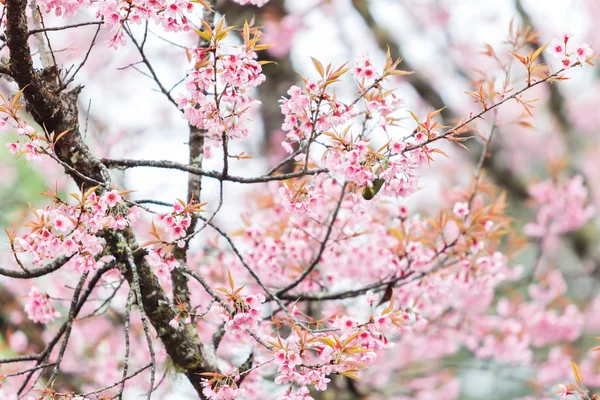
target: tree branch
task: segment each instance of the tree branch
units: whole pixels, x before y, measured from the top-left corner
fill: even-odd
[[[201,176],[207,177],[219,180],[245,184],[262,183],[273,181],[281,181],[308,175],[316,175],[322,173],[326,173],[330,170],[323,168],[301,171],[278,175],[266,175],[255,177],[224,176],[221,172],[215,171],[207,171],[190,165],[164,160],[143,160],[121,159],[116,160],[110,159],[101,159],[103,164],[110,168],[123,168],[148,167],[178,170]]]
[[[0,268],[0,275],[13,278],[20,279],[29,279],[44,276],[58,270],[72,258],[72,256],[68,257],[61,257],[46,265],[40,268],[33,270],[21,271],[17,271]]]

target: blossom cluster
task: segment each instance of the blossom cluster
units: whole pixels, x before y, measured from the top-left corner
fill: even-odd
[[[575,51],[569,52],[567,48],[568,47],[568,43],[573,34],[564,32],[562,40],[553,39],[546,50],[556,58],[561,59],[561,63],[563,68],[567,69],[576,64],[582,64],[592,58],[594,54],[593,49],[586,43],[582,43],[576,46]]]
[[[251,89],[261,84],[265,79],[260,63],[256,61],[256,46],[248,45],[244,48],[232,48],[226,53],[219,45],[216,38],[209,48],[198,48],[189,54],[195,68],[186,76],[185,85],[186,90],[177,100],[179,107],[184,111],[184,118],[188,120],[190,124],[205,131],[209,141],[220,143],[225,134],[230,139],[248,137],[248,123],[251,109],[260,103],[250,97]],[[214,35],[221,35],[217,29]]]
[[[212,379],[202,378],[202,384],[203,388],[202,392],[206,398],[213,400],[233,400],[238,398],[242,398],[245,393],[244,389],[238,387],[236,383],[240,380],[240,373],[236,372],[235,374],[229,375],[225,375],[214,373],[207,373],[202,375],[210,376]]]
[[[288,92],[289,97],[281,99],[280,106],[285,119],[281,129],[287,133],[282,145],[288,153],[293,153],[295,145],[301,146],[302,152],[295,159],[308,161],[310,145],[318,138],[327,137],[331,143],[326,145],[323,163],[330,171],[363,189],[363,198],[369,200],[379,193],[392,197],[405,197],[416,191],[418,184],[416,169],[432,160],[431,154],[442,151],[427,147],[429,141],[440,135],[436,130],[438,124],[433,119],[438,113],[429,113],[425,121],[419,121],[413,134],[403,138],[393,137],[383,146],[378,149],[371,147],[371,137],[378,132],[387,133],[391,127],[397,125],[398,118],[395,114],[404,102],[395,93],[384,88],[382,83],[389,75],[400,75],[406,73],[395,69],[397,65],[388,58],[384,71],[378,74],[370,57],[363,55],[355,64],[353,71],[358,88],[357,100],[347,104],[339,101],[330,86],[339,80],[348,69],[342,67],[335,69],[328,65],[326,69],[314,59],[315,66],[321,76],[321,80],[313,81],[305,78],[303,87],[293,86]],[[295,213],[308,215],[315,198],[308,190],[300,190],[293,194],[287,186],[280,191],[295,208]],[[355,127],[362,125],[362,130],[356,131]],[[358,107],[362,99],[364,107]]]
[[[179,264],[172,251],[174,245],[180,248],[185,247],[185,240],[188,235],[188,231],[192,223],[192,217],[194,213],[201,212],[205,203],[198,203],[192,200],[188,203],[182,200],[178,200],[174,203],[172,212],[158,214],[156,219],[153,220],[150,234],[154,239],[143,244],[143,247],[153,245],[153,248],[146,257],[151,266],[155,268],[159,276],[166,274],[179,266]]]
[[[55,199],[55,204],[42,209],[32,210],[36,219],[25,225],[32,228],[30,233],[19,236],[10,236],[11,243],[16,253],[23,252],[31,256],[33,265],[43,266],[46,260],[53,260],[61,256],[70,258],[68,263],[81,273],[96,269],[106,260],[98,260],[104,249],[103,239],[97,234],[104,229],[123,230],[138,218],[138,212],[130,208],[121,210],[122,198],[120,192],[114,189],[98,196],[93,188],[81,194],[72,195],[79,201],[75,206],[58,199],[55,194],[51,194]]]
[[[194,17],[200,9],[209,9],[208,3],[201,0],[136,0],[132,1],[114,0],[104,0],[97,3],[96,17],[103,20],[105,25],[114,33],[108,42],[111,47],[116,48],[126,43],[125,34],[123,26],[126,22],[139,25],[146,21],[161,25],[166,32],[172,32],[189,31],[194,29]],[[73,16],[95,3],[89,0],[42,0],[41,5],[46,13],[54,12],[55,16]],[[266,4],[269,0],[236,0],[237,3],[244,5],[248,4],[260,7]]]
[[[8,143],[6,145],[12,155],[13,154],[19,156],[25,155],[27,160],[39,160],[40,158],[41,146],[39,138],[37,136],[35,129],[25,121],[20,120],[17,125],[17,132],[20,137],[25,137],[29,139],[22,143],[18,140],[14,142]],[[6,124],[6,120],[4,120]]]
[[[116,48],[126,43],[123,25],[127,22],[138,25],[146,21],[161,25],[166,32],[188,31],[194,28],[192,16],[200,9],[199,5],[207,6],[203,1],[173,0],[162,0],[158,1],[146,0],[123,1],[119,0],[104,0],[97,3],[96,17],[103,20],[106,27],[112,31],[112,36],[108,42],[111,47]],[[95,3],[89,0],[42,0],[41,5],[46,13],[54,12],[58,16],[73,16]]]
[[[395,275],[399,281],[406,281],[402,276],[426,275],[428,279],[409,282],[397,288],[394,297],[403,310],[402,322],[414,321],[414,325],[404,330],[401,338],[394,338],[398,351],[407,361],[424,358],[433,359],[456,353],[462,346],[468,348],[478,357],[513,363],[530,363],[532,353],[527,349],[577,338],[581,331],[581,317],[576,308],[568,307],[561,312],[551,303],[563,294],[560,281],[554,274],[530,289],[532,299],[516,312],[499,308],[500,315],[487,315],[494,303],[495,292],[505,281],[520,279],[521,268],[510,268],[506,256],[494,249],[495,238],[506,224],[500,217],[504,206],[502,196],[487,206],[478,194],[470,202],[464,193],[440,219],[442,226],[416,216],[410,217],[407,208],[381,204],[380,218],[378,213],[370,213],[369,227],[378,238],[376,242],[361,239],[354,229],[366,220],[364,214],[340,212],[334,228],[335,237],[320,257],[319,267],[298,288],[299,293],[333,293],[364,286]],[[279,287],[285,287],[290,281],[289,270],[298,265],[306,268],[314,256],[310,243],[321,238],[326,227],[312,220],[293,220],[295,225],[282,233],[274,233],[281,229],[274,221],[281,219],[282,209],[270,208],[263,211],[253,211],[252,227],[245,235],[248,244],[255,247],[245,259],[266,281]],[[298,390],[288,392],[289,397],[304,396],[309,381],[299,375],[308,374],[311,369],[300,348],[290,345],[276,356],[280,364],[279,381],[296,385]],[[389,323],[385,316],[375,315],[369,328],[340,311],[342,315],[331,323],[332,328],[352,333],[362,329],[359,338],[370,337],[382,341],[363,344],[374,354],[381,353],[379,346],[388,342],[375,331]],[[378,300],[375,294],[367,293],[367,303],[373,307]],[[432,241],[432,229],[440,232],[440,241]],[[337,197],[326,191],[329,203]],[[325,215],[331,212],[324,202]],[[359,284],[352,277],[361,277]],[[317,369],[316,373],[329,372]]]
[[[55,310],[51,303],[48,295],[40,292],[38,288],[34,286],[29,291],[27,304],[26,304],[24,309],[30,320],[37,323],[46,324],[61,316],[59,312]]]
[[[228,270],[229,287],[212,290],[192,290],[192,285],[207,283],[190,281],[189,299],[178,303],[175,316],[168,324],[175,330],[192,323],[198,305],[211,301],[204,315],[215,326],[224,321],[222,341],[243,341],[248,334],[264,347],[250,343],[252,357],[273,356],[271,375],[282,388],[282,400],[312,400],[311,390],[326,391],[333,374],[355,378],[376,363],[383,365],[393,358],[393,368],[379,368],[383,381],[394,371],[418,363],[427,366],[467,348],[477,358],[518,365],[531,365],[536,349],[579,339],[586,321],[577,306],[565,302],[566,284],[560,271],[551,270],[517,294],[503,291],[502,284],[522,278],[520,267],[513,268],[497,247],[508,228],[504,199],[491,184],[476,185],[472,194],[459,189],[434,218],[410,214],[408,207],[382,197],[407,197],[418,188],[417,170],[440,152],[429,144],[440,137],[435,111],[422,120],[413,115],[417,125],[411,135],[401,138],[392,132],[402,100],[383,85],[396,66],[388,59],[381,74],[368,56],[361,56],[351,68],[332,69],[313,61],[322,79],[292,87],[281,101],[286,139],[282,145],[291,155],[295,146],[302,150],[296,160],[309,166],[311,145],[324,145],[323,165],[331,173],[272,185],[243,219],[242,246],[226,252],[209,240],[204,251],[186,254],[186,264],[201,271],[209,286],[220,284],[223,276],[219,271]],[[185,80],[186,91],[178,101],[186,119],[214,145],[248,136],[249,108],[256,104],[249,92],[264,81],[260,63],[256,61],[258,35],[250,39],[250,27],[244,26],[244,47],[225,52],[219,42],[230,30],[222,22],[199,33],[210,45],[190,52],[194,67]],[[121,191],[95,192],[96,188],[74,196],[78,203],[70,206],[53,194],[55,205],[34,212],[37,219],[27,225],[33,229],[28,235],[10,237],[15,252],[26,252],[37,266],[64,255],[79,273],[97,269],[104,251],[103,230],[124,230],[137,219],[137,212],[125,207]],[[594,214],[581,178],[577,177],[564,184],[548,181],[532,186],[530,193],[541,206],[536,221],[525,228],[530,235],[547,239],[583,226]],[[184,248],[195,234],[195,213],[202,211],[202,204],[177,200],[171,212],[159,214],[152,220],[152,240],[139,247],[152,247],[145,258],[161,278],[179,266],[174,248]],[[176,0],[147,3],[101,3],[99,15],[121,34],[122,22],[158,18],[166,30],[185,30],[192,3]],[[203,374],[202,393],[206,398],[226,400],[242,397],[266,398],[253,393],[252,368],[244,372]],[[407,382],[407,398],[458,398],[458,380],[437,373]],[[50,297],[32,286],[25,311],[33,322],[48,323],[61,315],[51,306]],[[348,103],[340,101],[330,87],[351,69],[358,87],[358,99]],[[276,302],[299,299],[288,309],[275,310],[268,323],[263,312]],[[36,145],[9,144],[10,151],[37,158]],[[220,345],[218,365],[238,364],[239,353],[227,360],[228,346]],[[58,13],[75,13],[63,3],[44,3]],[[19,133],[35,141],[35,130],[27,125],[18,125]],[[387,136],[388,142],[376,149],[373,131]],[[207,344],[214,332],[198,328],[199,340]],[[249,279],[245,287],[234,284],[231,271]],[[242,4],[264,5],[267,0],[235,0]],[[575,53],[589,58],[592,52],[582,45]],[[219,312],[209,316],[213,302],[220,305]],[[132,333],[141,326],[135,319],[129,326]],[[238,383],[248,373],[242,389]],[[119,287],[111,296],[120,298]],[[321,302],[321,298],[345,301]],[[560,388],[565,397],[570,389]],[[187,334],[196,326],[186,326]],[[571,57],[563,48],[562,56]]]
[[[550,180],[543,181],[532,185],[529,189],[529,193],[536,202],[539,208],[535,222],[528,223],[524,228],[525,233],[531,236],[542,238],[546,247],[548,247],[557,240],[560,235],[580,228],[596,214],[595,208],[589,204],[589,194],[581,176],[577,175],[565,182]]]
[[[109,45],[115,49],[126,43],[123,25],[126,21],[134,24],[141,24],[145,21],[151,21],[161,25],[165,31],[170,32],[188,31],[193,29],[193,24],[189,17],[197,10],[197,2],[182,0],[156,1],[147,0],[142,0],[127,2],[111,0],[102,2],[98,5],[97,18],[103,18],[109,28],[115,33],[109,41]],[[49,0],[53,2],[57,0]]]
[[[255,328],[261,323],[262,308],[262,304],[265,300],[265,296],[259,293],[242,296],[235,293],[231,293],[228,300],[228,303],[232,310],[231,314],[228,310],[223,308],[220,316],[225,322],[225,327],[228,332],[233,333],[239,333],[249,329]]]
[[[370,316],[368,322],[361,324],[354,318],[347,316],[332,317],[332,333],[323,333],[293,324],[293,332],[285,340],[278,336],[271,342],[275,349],[275,362],[277,366],[277,376],[274,383],[290,385],[288,389],[279,399],[288,400],[297,399],[312,400],[309,389],[310,384],[318,391],[326,391],[332,373],[356,378],[358,372],[373,363],[381,351],[393,346],[387,337],[400,331],[408,321],[408,316],[403,310],[395,310],[391,304],[386,309],[380,308],[376,314]]]
[[[46,139],[43,135],[39,135],[36,129],[27,122],[22,116],[20,110],[25,106],[19,100],[23,93],[24,89],[19,90],[9,102],[4,96],[0,95],[1,104],[0,111],[5,117],[0,118],[0,129],[5,129],[10,123],[16,130],[19,138],[14,142],[7,143],[6,146],[10,153],[19,157],[25,155],[27,160],[39,160],[41,153],[45,150],[42,146],[42,143],[47,142],[54,141],[62,135],[59,133],[51,133]]]
[[[319,202],[320,197],[318,191],[313,188],[313,185],[303,185],[295,190],[292,190],[285,182],[284,185],[279,188],[279,192],[285,209],[290,214],[302,217],[309,216],[316,216],[315,212]]]
[[[392,149],[412,144],[411,139],[401,146],[394,146],[398,143],[393,141],[391,149],[386,153],[373,149],[366,140],[357,137],[337,136],[334,144],[326,154],[325,165],[331,170],[343,176],[345,180],[364,188],[363,195],[364,199],[371,200],[378,192],[385,196],[396,197],[407,197],[416,191],[418,184],[417,169],[427,163],[428,159],[425,152],[418,150],[398,153]]]
[[[292,144],[307,140],[317,133],[340,127],[346,124],[355,114],[352,106],[344,104],[327,93],[328,80],[324,78],[316,82],[304,78],[304,87],[292,86],[287,93],[290,98],[283,98],[280,102],[281,110],[284,116],[284,122],[281,129],[286,133],[286,139],[282,145],[288,153],[292,153]],[[343,70],[338,70],[338,75],[342,76]]]

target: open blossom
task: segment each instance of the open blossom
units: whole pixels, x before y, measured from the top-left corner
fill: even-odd
[[[575,52],[575,56],[579,62],[585,62],[589,57],[593,55],[593,49],[589,47],[587,43],[582,43],[576,48]]]
[[[124,32],[122,30],[120,31],[119,31],[111,37],[112,38],[107,41],[107,43],[110,48],[117,49],[122,46],[126,46],[126,40]]]
[[[367,303],[371,306],[373,306],[375,302],[379,299],[379,295],[374,293],[373,291],[369,290],[366,294],[366,299]]]
[[[462,218],[466,217],[469,213],[469,204],[465,202],[456,202],[453,208],[453,213],[460,218]]]
[[[47,294],[42,294],[37,287],[33,286],[30,290],[28,297],[28,301],[24,309],[28,316],[33,322],[46,324],[61,316],[59,312],[55,310],[51,303]]]
[[[17,154],[19,151],[19,144],[18,142],[14,142],[12,143],[7,143],[6,146],[9,150],[11,154]]]
[[[103,195],[103,199],[110,208],[114,207],[119,204],[120,204],[121,200],[121,196],[117,190],[113,190],[108,192]]]
[[[20,124],[17,129],[17,133],[21,136],[26,135],[32,135],[35,131],[35,127],[34,129],[31,125],[25,124]]]
[[[570,391],[564,384],[559,384],[557,394],[560,394],[561,398],[561,400],[565,400],[568,396],[574,395],[574,392]]]
[[[392,140],[389,146],[392,155],[396,155],[400,154],[406,149],[407,145],[404,141],[396,139],[392,139]]]
[[[561,61],[562,66],[566,69],[570,68],[573,64],[573,60],[571,56],[564,56]]]
[[[355,62],[354,69],[355,76],[360,79],[375,79],[377,75],[375,69],[371,60],[367,55],[363,55]]]
[[[40,149],[39,140],[36,139],[31,141],[24,144],[21,149],[22,153],[26,155],[26,159],[29,160],[39,160],[40,158]]]
[[[550,44],[548,47],[547,51],[551,54],[556,58],[562,58],[565,52],[565,45],[556,39],[554,39]]]

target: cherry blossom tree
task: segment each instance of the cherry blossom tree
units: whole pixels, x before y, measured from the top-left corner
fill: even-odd
[[[458,399],[473,383],[463,371],[505,368],[515,389],[504,397],[594,399],[600,380],[595,350],[600,298],[595,287],[600,254],[595,230],[598,198],[597,146],[583,153],[576,134],[598,128],[576,96],[564,95],[572,79],[594,71],[594,44],[580,33],[551,31],[547,43],[520,1],[515,2],[516,18],[504,26],[504,41],[494,45],[478,42],[445,60],[469,88],[451,96],[439,90],[433,70],[421,72],[407,61],[395,34],[378,23],[375,3],[319,1],[302,10],[275,0],[133,0],[129,1],[3,0],[0,121],[7,141],[5,149],[22,168],[34,168],[46,181],[46,187],[31,184],[42,197],[19,200],[6,224],[6,246],[0,273],[0,400],[170,398],[233,399]],[[315,9],[334,18],[345,8],[368,32],[357,36],[374,50],[353,55],[340,63],[307,56],[302,74],[294,72],[294,36],[305,30]],[[439,25],[448,34],[449,8],[399,1],[417,25]],[[166,170],[187,178],[186,193],[172,191],[151,172]],[[185,142],[185,161],[165,158],[166,147],[173,142]],[[153,138],[158,143],[146,158],[130,156]],[[581,293],[580,277],[593,286],[591,295]],[[139,123],[154,134],[137,133],[131,122]],[[551,126],[564,133],[549,137],[542,134]],[[339,40],[353,40],[354,30]],[[131,179],[140,168],[144,178]]]

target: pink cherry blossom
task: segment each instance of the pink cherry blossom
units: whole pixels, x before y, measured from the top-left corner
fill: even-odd
[[[469,207],[468,203],[462,202],[458,202],[454,204],[453,210],[454,214],[460,218],[465,218],[469,213]]]
[[[11,154],[16,154],[20,151],[19,150],[20,147],[18,142],[15,142],[11,143],[7,143],[6,146],[9,150]]]
[[[564,56],[565,50],[564,44],[560,42],[556,39],[554,39],[550,44],[548,47],[547,51],[551,54],[556,58],[561,58]]]
[[[388,55],[383,63],[366,54],[336,67],[313,60],[314,69],[277,95],[283,123],[274,129],[289,158],[279,150],[268,160],[278,167],[252,176],[254,165],[239,152],[253,150],[241,141],[259,134],[257,89],[265,80],[263,57],[257,56],[260,30],[252,21],[237,28],[211,19],[201,2],[182,0],[135,0],[129,1],[39,0],[43,11],[83,18],[89,10],[102,22],[99,35],[126,58],[142,59],[159,90],[181,111],[183,134],[202,135],[203,154],[188,165],[175,162],[119,159],[121,143],[95,158],[95,134],[84,140],[74,128],[59,140],[46,127],[66,113],[40,117],[28,91],[24,92],[26,103],[4,104],[0,124],[13,127],[19,140],[6,146],[11,153],[44,163],[59,160],[59,167],[74,177],[80,192],[62,182],[45,190],[43,204],[32,202],[30,221],[15,232],[6,231],[14,265],[5,268],[8,296],[27,294],[24,304],[5,320],[10,327],[3,333],[13,357],[61,367],[56,386],[45,380],[52,368],[30,380],[31,400],[49,396],[67,400],[88,400],[61,386],[67,377],[77,377],[76,390],[115,398],[121,386],[132,393],[156,390],[155,398],[178,392],[171,371],[186,372],[199,396],[210,399],[309,399],[344,377],[363,377],[356,390],[367,396],[391,396],[399,400],[456,399],[463,395],[453,362],[464,360],[507,368],[533,383],[525,388],[532,398],[542,398],[572,373],[570,357],[577,358],[589,387],[600,386],[595,356],[586,349],[600,306],[598,295],[590,307],[570,284],[594,267],[588,257],[570,253],[566,264],[548,250],[562,251],[571,240],[559,241],[563,235],[580,229],[597,215],[587,188],[594,188],[593,176],[562,178],[578,166],[569,159],[562,170],[541,151],[530,154],[536,170],[513,168],[517,183],[539,173],[553,178],[528,186],[536,216],[523,228],[536,255],[535,265],[519,266],[511,254],[521,243],[521,224],[508,218],[517,199],[508,200],[486,173],[476,169],[471,182],[456,176],[466,166],[454,147],[474,133],[483,135],[502,127],[488,151],[507,145],[507,157],[528,152],[536,135],[521,135],[529,110],[505,110],[534,102],[526,91],[544,81],[518,88],[523,66],[503,63],[511,53],[487,51],[500,68],[478,67],[474,105],[453,105],[451,113],[429,110],[406,86],[409,82]],[[202,176],[202,192],[183,188],[181,200],[164,204],[165,198],[133,201],[115,187],[109,169],[134,166],[175,166],[193,183]],[[145,62],[155,57],[167,33],[184,47],[160,54],[170,63],[188,56],[189,69],[169,92],[170,76]],[[588,60],[594,53],[585,43],[572,52],[567,49],[570,33],[547,49],[568,68]],[[69,297],[80,279],[83,285],[74,321],[37,330],[21,322],[25,314],[36,323],[48,324],[70,309]],[[507,50],[534,52],[535,35],[512,29]],[[0,400],[16,400],[22,378],[0,381]],[[308,16],[337,12],[337,2],[319,1],[304,12]],[[64,86],[48,99],[66,101],[79,92]],[[65,344],[45,353],[44,347],[57,332]],[[143,33],[143,47],[127,45],[128,33]],[[560,384],[558,393],[562,398],[578,394],[574,386]],[[11,378],[20,376],[11,362],[2,364],[2,373]],[[26,279],[18,282],[10,277],[36,276],[36,283],[57,297],[51,297]],[[271,35],[296,32],[298,26],[274,26]],[[238,4],[264,6],[268,0],[235,0]],[[261,23],[280,10],[267,7],[267,13],[257,14]],[[215,212],[204,218],[198,196]],[[122,182],[133,186],[145,183],[128,174]],[[430,82],[453,88],[442,74]],[[541,78],[561,85],[560,72]],[[453,162],[442,164],[437,157],[447,151]],[[553,145],[551,150],[568,160],[566,150]],[[298,21],[298,5],[285,10]],[[74,169],[89,158],[89,171]],[[94,76],[92,51],[86,73]],[[287,54],[292,41],[286,38],[281,55]],[[51,71],[32,72],[37,81]],[[35,126],[24,121],[32,117],[41,121]],[[511,81],[513,65],[522,69]],[[561,92],[568,107],[570,91]],[[127,116],[141,108],[128,107]],[[172,114],[163,114],[165,127]],[[149,384],[148,376],[161,379]],[[49,388],[51,395],[36,392]]]
[[[107,203],[110,208],[117,206],[121,201],[121,197],[118,191],[116,190],[112,190],[112,191],[105,193],[102,200]]]
[[[59,312],[55,310],[51,303],[47,294],[42,294],[36,286],[30,288],[28,296],[28,301],[24,309],[31,321],[39,323],[46,324],[61,316]]]
[[[363,55],[355,62],[354,71],[356,77],[362,79],[376,79],[376,74],[375,69],[372,62],[368,56],[369,55]]]
[[[574,63],[572,57],[570,56],[564,56],[561,61],[562,66],[565,70],[566,69],[570,68],[573,64]]]
[[[579,62],[583,63],[584,62],[591,56],[593,55],[593,50],[586,43],[582,43],[576,48],[575,52],[575,56]]]
[[[561,400],[563,400],[570,396],[574,394],[572,391],[568,390],[566,386],[564,384],[560,384],[559,386],[558,384],[558,394],[560,394]]]
[[[585,224],[596,212],[595,208],[588,204],[588,191],[584,184],[581,176],[576,176],[565,182],[544,181],[531,186],[529,190],[531,195],[539,205],[536,221],[527,224],[524,229],[525,233],[531,236],[542,237],[547,244],[555,241],[557,236],[579,228]]]

